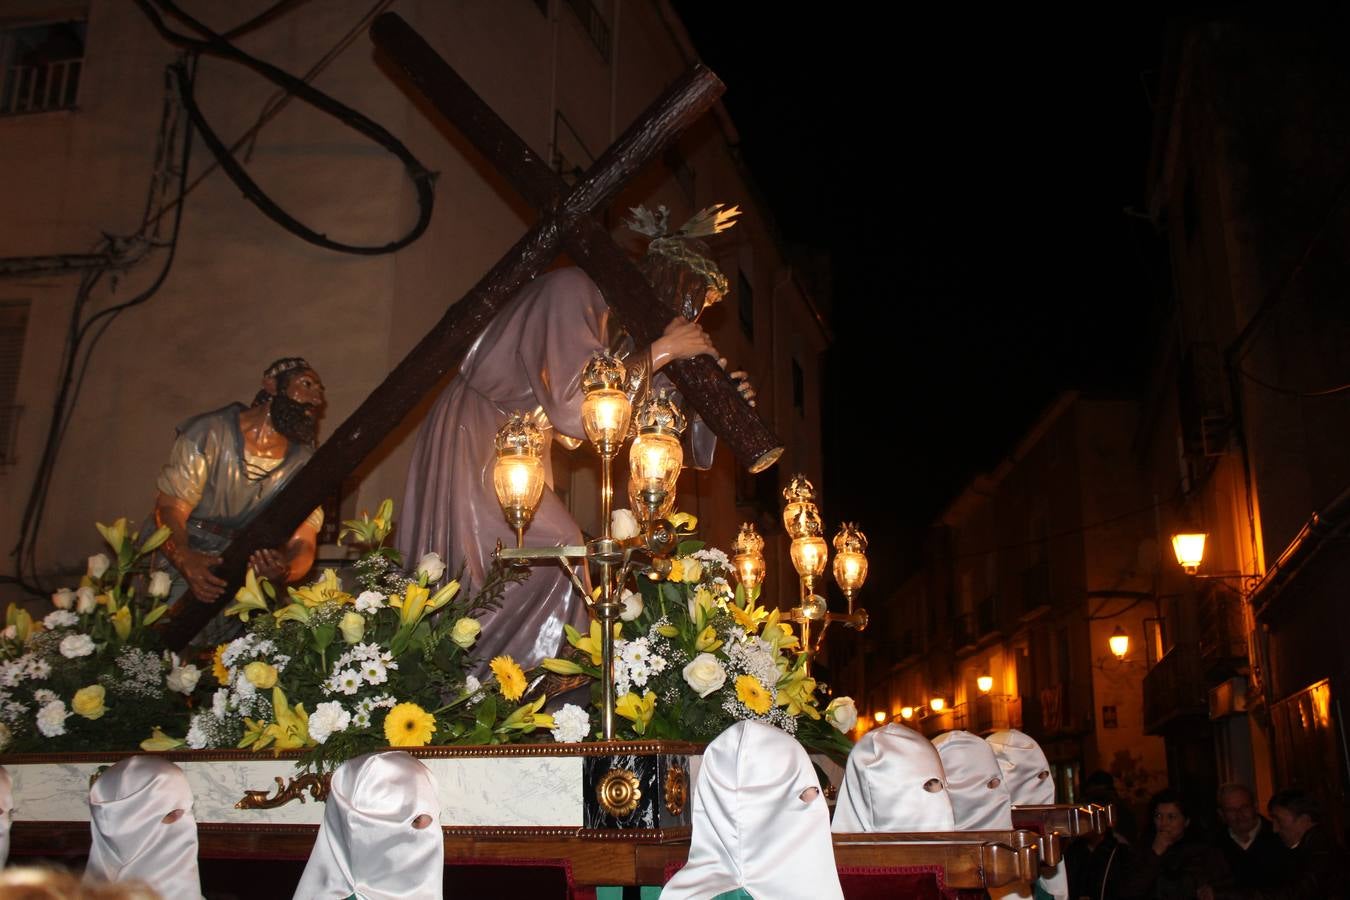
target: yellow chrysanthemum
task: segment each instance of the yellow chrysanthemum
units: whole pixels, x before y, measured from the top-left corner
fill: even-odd
[[[503,655],[491,659],[490,668],[498,680],[502,695],[505,699],[513,701],[519,699],[523,694],[526,687],[526,678],[520,666],[509,656]]]
[[[743,674],[738,676],[735,682],[737,697],[745,706],[758,715],[763,715],[769,712],[772,705],[771,695],[753,675]]]
[[[212,672],[218,683],[223,686],[227,684],[229,680],[229,673],[222,660],[224,652],[228,646],[227,642],[218,645],[213,655],[212,662]]]
[[[391,747],[420,747],[429,743],[436,729],[434,716],[415,703],[405,702],[394,706],[387,715],[384,724],[384,733]]]

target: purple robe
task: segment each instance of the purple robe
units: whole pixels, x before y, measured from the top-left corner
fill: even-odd
[[[546,431],[543,458],[547,488],[525,536],[526,546],[581,545],[581,532],[565,505],[552,490],[551,431],[582,441],[580,375],[594,352],[604,349],[609,310],[594,282],[578,268],[549,272],[523,287],[486,328],[468,352],[458,374],[436,402],[419,431],[409,469],[397,543],[410,567],[426,552],[439,552],[452,573],[464,564],[465,590],[479,590],[484,583],[498,538],[508,547],[516,541],[497,501],[491,474],[495,462],[494,435],[510,414],[542,408],[552,428]],[[565,623],[586,632],[589,616],[585,603],[559,565],[536,564],[527,582],[508,587],[501,607],[479,616],[483,629],[474,650],[480,675],[494,655],[507,654],[527,670],[560,651]]]

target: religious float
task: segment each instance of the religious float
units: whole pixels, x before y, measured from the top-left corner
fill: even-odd
[[[857,713],[848,697],[824,700],[810,663],[830,623],[862,631],[868,615],[853,602],[866,577],[865,537],[847,524],[834,539],[834,574],[849,608],[831,613],[819,588],[830,558],[810,483],[798,476],[785,491],[784,522],[800,584],[791,610],[762,607],[763,541],[745,525],[730,555],[697,541],[694,522],[672,510],[684,414],[665,392],[632,380],[622,360],[598,354],[585,371],[582,423],[602,463],[602,535],[580,546],[529,547],[525,537],[544,485],[540,429],[528,414],[513,415],[497,435],[494,485],[516,546],[498,546],[492,576],[463,590],[434,553],[410,568],[388,544],[393,505],[344,523],[343,538],[365,550],[349,585],[330,570],[286,595],[245,569],[252,549],[277,546],[465,351],[483,323],[563,246],[592,276],[634,340],[651,342],[669,319],[651,288],[592,217],[638,169],[715,100],[721,86],[700,66],[660,98],[575,187],[564,185],[400,18],[386,13],[371,28],[378,48],[543,211],[539,225],[413,351],[436,365],[401,364],[222,554],[231,603],[225,611],[187,598],[174,606],[172,577],[153,562],[168,533],[137,534],[126,520],[98,526],[107,550],[93,555],[79,587],[60,590],[40,616],[11,606],[0,641],[0,761],[13,779],[13,857],[79,857],[89,848],[87,793],[103,768],[136,751],[158,753],[182,767],[194,792],[202,859],[304,860],[313,843],[333,767],[361,754],[393,746],[422,758],[439,784],[447,865],[559,868],[569,891],[600,885],[662,884],[685,859],[702,745],[736,721],[758,720],[794,735],[837,779]],[[934,896],[941,891],[1030,881],[1060,860],[1060,838],[1109,827],[1110,810],[1070,807],[1019,809],[1018,828],[1006,831],[835,835],[835,859],[845,878],[888,879],[889,895]],[[567,652],[527,671],[506,653],[478,660],[479,616],[501,604],[505,589],[539,567],[558,567],[585,599],[593,617],[588,633],[567,627]],[[752,472],[771,466],[783,447],[709,357],[672,363],[667,374],[698,414]],[[612,511],[611,462],[632,431],[629,511]],[[217,612],[239,620],[241,634],[218,646],[193,649],[189,642]],[[558,695],[592,684],[590,704],[557,703]],[[703,222],[715,232],[733,211],[712,209]],[[228,44],[205,42],[197,51],[228,54]],[[584,564],[596,583],[592,593],[576,570]]]

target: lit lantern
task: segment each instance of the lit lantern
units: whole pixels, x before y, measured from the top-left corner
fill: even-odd
[[[582,372],[581,385],[584,394],[581,409],[582,424],[588,439],[602,456],[613,456],[628,434],[632,408],[628,396],[622,388],[627,377],[624,364],[608,353],[596,353]]]
[[[541,499],[544,485],[544,471],[542,462],[543,434],[530,417],[518,413],[512,415],[499,430],[495,439],[497,457],[493,473],[495,491],[508,523],[517,532],[517,546],[523,545],[523,535]]]
[[[801,537],[822,536],[824,532],[823,525],[815,500],[815,491],[810,481],[800,474],[795,474],[791,479],[788,486],[782,491],[786,502],[783,514],[783,519],[787,533],[794,540]]]
[[[1172,539],[1173,549],[1178,562],[1186,573],[1192,575],[1196,574],[1203,558],[1207,534],[1200,532],[1173,534]]]
[[[991,675],[982,675],[977,677],[976,681],[979,691],[984,694],[988,694],[992,690],[993,684],[993,679]]]
[[[929,704],[931,709],[934,713],[941,713],[945,708],[945,699],[941,697],[935,697],[930,700]]]
[[[733,545],[732,565],[741,586],[748,595],[761,585],[766,573],[766,566],[763,554],[764,542],[752,523],[744,523]]]
[[[879,710],[874,713],[874,718],[875,722],[879,725],[885,722],[887,715],[884,711]]]
[[[799,576],[813,579],[822,575],[826,569],[828,548],[823,537],[795,537],[790,548],[791,561]]]
[[[637,496],[650,512],[662,506],[666,499],[673,494],[682,464],[682,452],[680,437],[686,425],[685,417],[663,390],[641,402],[633,415],[638,433],[630,450],[630,474]]]
[[[844,523],[833,541],[836,553],[833,565],[833,574],[836,582],[851,604],[853,594],[862,587],[868,573],[868,561],[865,554],[867,547],[867,538],[858,528],[856,524]]]
[[[905,720],[910,720],[914,717],[915,711],[912,706],[903,706],[900,711],[901,718]]]
[[[1116,658],[1123,661],[1129,649],[1130,638],[1128,634],[1119,624],[1108,639],[1108,643],[1111,651]]]

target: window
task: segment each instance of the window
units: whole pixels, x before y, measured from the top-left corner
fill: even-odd
[[[80,20],[55,23],[33,24],[0,30],[0,116],[74,108],[76,101],[84,51],[86,24]]]
[[[607,64],[610,60],[611,52],[611,41],[610,28],[600,10],[589,0],[567,0],[567,4],[575,12],[588,35],[603,59]]]
[[[743,332],[747,338],[753,341],[754,337],[754,302],[753,289],[743,270],[738,272],[737,289],[737,298],[739,319]]]
[[[30,304],[26,301],[0,301],[0,465],[14,463],[18,423],[21,407],[16,403],[17,391],[23,346]]]

